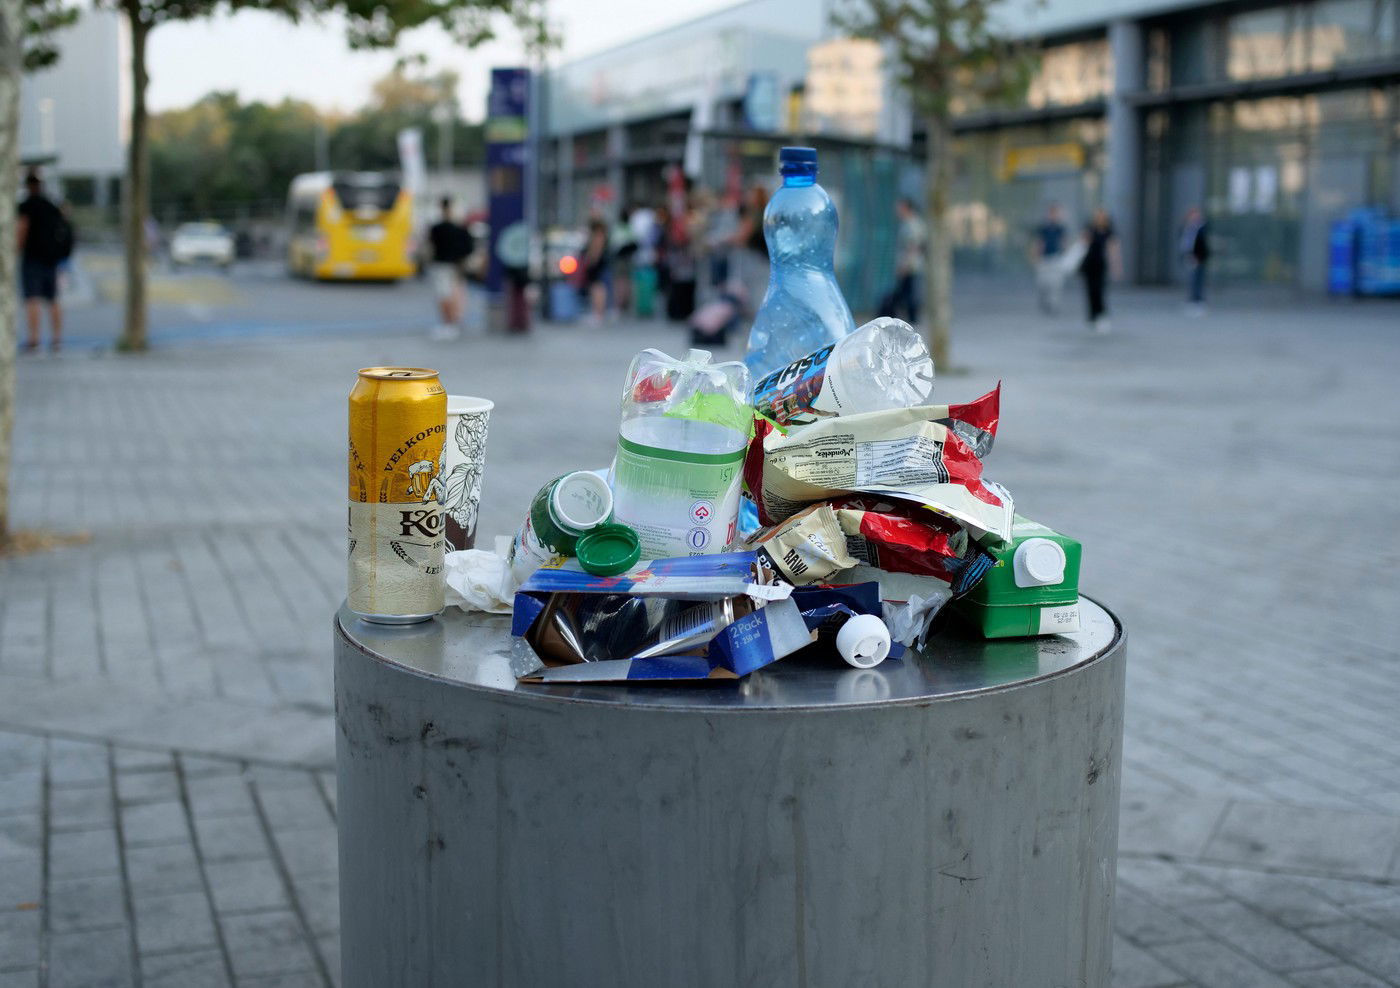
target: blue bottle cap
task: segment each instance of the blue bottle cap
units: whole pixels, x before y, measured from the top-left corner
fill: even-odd
[[[779,153],[779,172],[784,178],[786,185],[807,186],[813,184],[818,170],[816,149],[809,147],[782,147]]]

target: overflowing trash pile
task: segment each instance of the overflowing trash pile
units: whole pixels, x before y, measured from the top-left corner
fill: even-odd
[[[936,641],[950,614],[988,638],[1077,632],[1079,543],[1017,515],[1010,492],[983,474],[998,431],[1000,388],[965,403],[934,403],[934,365],[919,333],[902,321],[882,317],[856,329],[831,273],[836,223],[830,200],[815,182],[815,151],[783,149],[784,184],[764,216],[774,273],[744,361],[717,362],[703,349],[675,357],[651,348],[636,355],[623,378],[616,455],[611,466],[567,472],[542,488],[525,511],[519,531],[496,551],[461,547],[447,553],[442,570],[452,601],[469,609],[511,614],[518,678],[542,683],[737,679],[797,652],[866,669],[915,649],[936,662]]]

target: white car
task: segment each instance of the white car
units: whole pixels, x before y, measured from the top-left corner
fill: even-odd
[[[226,268],[232,264],[235,256],[235,240],[233,235],[219,224],[210,222],[195,222],[179,225],[170,240],[169,253],[172,264],[179,265],[207,262],[214,263]]]

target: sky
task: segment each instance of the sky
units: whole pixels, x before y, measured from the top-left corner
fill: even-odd
[[[523,64],[523,50],[504,25],[501,39],[470,51],[456,47],[441,30],[424,28],[405,36],[395,52],[352,52],[345,42],[344,22],[334,17],[294,24],[270,14],[247,10],[194,22],[165,24],[151,34],[148,50],[150,71],[149,102],[154,111],[186,106],[209,92],[235,90],[246,100],[279,101],[286,96],[309,101],[324,109],[352,111],[367,102],[373,81],[391,70],[398,56],[421,53],[427,56],[429,69],[452,68],[462,76],[460,98],[465,117],[478,120],[483,114],[490,67]],[[551,62],[586,54],[729,5],[735,0],[575,0],[551,5],[550,18],[561,30],[564,46]]]

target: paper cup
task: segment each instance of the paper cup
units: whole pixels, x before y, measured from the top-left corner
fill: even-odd
[[[476,397],[448,395],[447,408],[447,440],[444,447],[442,470],[445,550],[456,551],[474,548],[483,473],[489,413],[495,405],[492,401]]]

